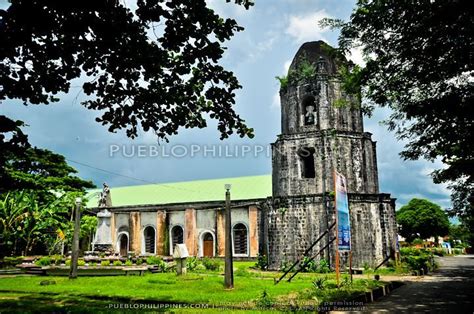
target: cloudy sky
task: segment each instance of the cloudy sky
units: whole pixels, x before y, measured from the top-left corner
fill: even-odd
[[[172,138],[170,144],[160,146],[157,157],[155,151],[141,151],[157,142],[152,134],[141,133],[138,139],[132,140],[127,138],[124,133],[113,134],[93,120],[99,113],[87,110],[79,104],[85,98],[78,82],[68,95],[61,95],[61,101],[52,105],[24,106],[16,101],[6,101],[0,105],[0,113],[25,121],[29,126],[26,130],[32,144],[63,154],[78,171],[81,177],[92,180],[98,185],[105,181],[112,187],[141,184],[145,182],[173,182],[191,180],[267,174],[271,173],[271,158],[264,152],[253,150],[243,156],[241,151],[236,158],[235,147],[245,145],[261,145],[265,147],[275,140],[280,131],[279,85],[274,76],[284,74],[299,46],[306,41],[323,40],[334,46],[337,42],[337,32],[319,29],[316,21],[324,17],[348,18],[354,5],[355,0],[257,0],[256,5],[247,11],[239,6],[228,4],[223,0],[208,0],[211,6],[223,16],[235,18],[245,29],[226,44],[228,48],[222,65],[236,74],[244,88],[238,92],[236,110],[255,131],[256,136],[253,140],[241,139],[235,136],[221,143],[214,123],[209,123],[208,129],[182,130],[180,134]],[[428,174],[441,165],[423,161],[402,161],[398,154],[404,146],[378,122],[385,118],[388,112],[384,110],[377,110],[372,118],[365,118],[365,130],[373,134],[373,139],[377,141],[379,176],[381,191],[389,193],[398,199],[397,206],[405,204],[413,197],[425,197],[445,207],[449,207],[449,195],[445,186],[433,184]],[[203,145],[207,145],[209,150],[206,157],[203,152]],[[175,157],[170,156],[172,147],[182,147],[174,150]],[[202,150],[191,155],[191,147]],[[7,6],[6,0],[0,0],[1,7]],[[354,53],[354,61],[360,61],[360,57]],[[226,148],[230,153],[234,157],[226,157]],[[218,146],[223,147],[223,152],[219,155]],[[213,156],[212,149],[217,151],[217,156]],[[184,150],[188,150],[188,154],[183,157]]]

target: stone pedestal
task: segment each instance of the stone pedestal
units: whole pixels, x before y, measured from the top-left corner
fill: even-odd
[[[111,219],[112,215],[111,212],[106,209],[101,209],[97,215],[98,221],[98,225],[95,236],[95,240],[93,243],[93,251],[112,251],[113,247],[111,233],[112,235],[111,224]]]

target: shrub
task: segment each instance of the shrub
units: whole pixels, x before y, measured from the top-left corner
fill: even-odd
[[[330,265],[329,267],[329,263],[326,259],[322,259],[321,261],[320,259],[319,266],[317,272],[322,273],[327,273],[331,272]]]
[[[323,277],[320,277],[313,281],[313,285],[315,289],[322,290],[326,289],[325,288],[325,284],[327,280],[327,277],[321,278]]]
[[[202,261],[202,264],[205,266],[206,270],[214,271],[218,271],[220,268],[220,261],[215,259],[204,258]]]
[[[148,258],[147,256],[146,263],[149,265],[154,265],[158,266],[159,271],[164,272],[166,272],[168,269],[166,262],[163,261],[160,257],[154,256],[149,256]]]
[[[292,263],[289,261],[287,261],[283,260],[282,262],[281,260],[280,266],[280,270],[281,272],[285,272],[289,270],[293,263]]]
[[[103,266],[110,266],[110,260],[105,260],[101,261],[100,265]]]
[[[141,258],[137,258],[136,261],[136,265],[142,265],[144,262],[145,261]]]
[[[1,261],[0,265],[0,269],[2,267],[13,267],[17,265],[22,263],[24,256],[12,257],[6,256],[8,257],[4,257],[3,261]]]
[[[132,266],[133,264],[134,263],[130,260],[126,260],[128,261],[125,261],[125,266]]]
[[[122,266],[123,265],[121,261],[120,260],[116,260],[113,262],[113,266]]]
[[[63,258],[61,255],[54,255],[52,256],[51,257],[51,263],[55,265],[61,265]]]
[[[268,266],[268,260],[266,256],[258,254],[257,259],[257,263],[256,261],[255,267],[261,270],[267,270]]]
[[[78,262],[78,266],[85,266],[85,260],[81,259],[79,259]]]
[[[35,261],[35,264],[39,266],[50,266],[52,261],[51,262],[51,258],[47,256],[43,256],[45,257],[42,257]]]
[[[256,304],[257,308],[266,309],[268,309],[272,307],[274,303],[273,299],[269,296],[266,290],[264,290],[259,298],[257,299]]]
[[[150,256],[146,258],[146,263],[149,265],[159,265],[163,262],[161,258],[156,256]]]
[[[410,248],[400,248],[401,259],[402,263],[404,263],[408,266],[410,270],[415,271],[422,269],[427,270],[433,270],[436,266],[434,260],[433,255],[430,251],[422,249]]]
[[[315,261],[306,256],[305,256],[301,262],[300,267],[303,267],[302,272],[316,272],[318,269],[318,267]]]
[[[68,259],[65,261],[65,265],[68,266],[72,265],[71,264],[71,260],[69,259]]]
[[[199,262],[197,258],[195,257],[190,257],[192,258],[188,258],[186,262],[186,267],[189,271],[193,271],[198,266]]]

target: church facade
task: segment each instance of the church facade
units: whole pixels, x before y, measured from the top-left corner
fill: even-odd
[[[95,249],[111,251],[121,255],[136,254],[170,255],[175,244],[184,243],[192,256],[224,256],[224,184],[232,183],[232,235],[234,256],[252,258],[260,254],[268,256],[270,269],[277,269],[284,263],[295,261],[335,221],[334,196],[334,172],[338,172],[346,176],[349,200],[353,265],[357,266],[377,264],[396,249],[395,201],[389,194],[379,193],[376,147],[370,133],[364,132],[359,99],[343,92],[339,75],[341,64],[328,45],[320,41],[306,43],[298,50],[288,72],[294,77],[280,90],[282,132],[272,146],[272,175],[201,181],[173,184],[104,189],[98,210],[99,226],[94,242]],[[320,252],[319,258],[334,260],[335,253],[334,228],[313,249],[313,253]],[[312,75],[298,77],[304,66]]]

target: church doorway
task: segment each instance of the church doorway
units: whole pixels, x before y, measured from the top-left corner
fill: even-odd
[[[208,232],[203,235],[203,257],[214,257],[214,241],[213,237],[211,233]]]
[[[128,235],[124,233],[120,235],[119,242],[119,250],[120,256],[126,256],[128,255],[129,247]]]

